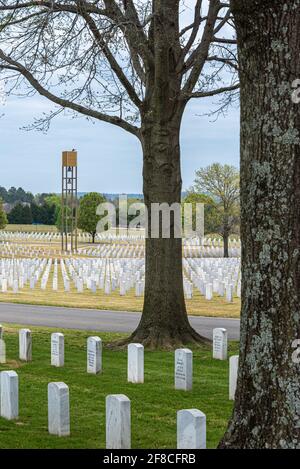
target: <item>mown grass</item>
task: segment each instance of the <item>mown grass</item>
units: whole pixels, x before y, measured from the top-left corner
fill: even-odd
[[[7,421],[0,417],[0,448],[105,448],[105,398],[108,394],[123,393],[131,399],[132,425],[132,448],[176,448],[176,411],[186,408],[198,408],[207,415],[207,443],[210,448],[216,447],[224,431],[231,413],[232,404],[228,399],[228,361],[212,360],[210,347],[194,348],[194,367],[193,390],[188,392],[174,390],[174,352],[145,352],[145,384],[127,384],[127,351],[114,351],[105,347],[103,353],[103,374],[95,376],[86,374],[86,337],[100,333],[64,330],[65,337],[65,367],[58,369],[50,366],[50,335],[53,329],[32,327],[33,343],[33,361],[29,363],[21,363],[18,359],[18,330],[20,326],[7,326],[4,333],[7,349],[7,364],[0,366],[0,370],[15,370],[19,376],[20,408],[19,419],[15,421]],[[70,392],[71,424],[71,437],[61,438],[49,435],[47,429],[47,384],[52,381],[63,381],[69,386]],[[118,334],[101,333],[102,340],[106,343],[123,336]],[[230,345],[230,354],[237,353],[237,343],[233,341]]]
[[[57,227],[54,225],[43,225],[23,224],[7,224],[4,230],[4,231],[23,232],[58,232]]]

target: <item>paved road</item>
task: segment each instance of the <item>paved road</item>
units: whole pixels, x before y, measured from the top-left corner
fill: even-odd
[[[59,328],[90,330],[102,332],[124,332],[128,333],[134,330],[138,323],[140,318],[140,314],[131,312],[122,312],[72,308],[24,305],[9,303],[0,303],[0,323],[7,323],[38,326],[43,326]],[[240,321],[237,319],[213,318],[189,316],[190,322],[197,331],[208,338],[212,338],[212,329],[216,327],[225,327],[228,331],[228,335],[229,339],[239,339],[239,327]]]

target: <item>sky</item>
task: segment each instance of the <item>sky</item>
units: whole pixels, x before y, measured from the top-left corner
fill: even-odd
[[[100,122],[93,123],[81,117],[74,119],[67,113],[56,118],[46,134],[35,130],[27,131],[21,128],[31,124],[35,118],[53,107],[44,97],[34,96],[28,98],[8,97],[5,104],[0,106],[0,168],[0,185],[7,188],[11,186],[21,187],[34,193],[60,191],[61,161],[61,151],[75,148],[78,152],[78,190],[82,192],[95,191],[106,193],[142,193],[142,156],[139,142],[135,137],[112,125]],[[195,170],[214,162],[227,163],[238,166],[239,162],[239,109],[231,108],[226,117],[220,117],[215,123],[213,118],[201,115],[209,111],[217,101],[216,97],[212,102],[207,99],[199,99],[191,101],[186,110],[183,121],[181,135],[183,191],[193,184]]]
[[[0,120],[0,186],[19,186],[34,193],[43,192],[60,192],[61,180],[61,151],[75,148],[78,152],[78,190],[82,192],[95,191],[105,193],[142,193],[142,157],[140,144],[137,138],[117,127],[97,121],[94,124],[82,117],[71,119],[69,112],[54,119],[47,135],[41,132],[20,130],[23,127],[32,124],[34,119],[54,108],[53,104],[38,94],[28,98],[8,97],[4,106],[0,103],[0,114],[5,113]],[[193,183],[196,169],[215,162],[226,163],[238,166],[239,162],[239,109],[231,108],[225,117],[221,117],[214,123],[214,119],[203,115],[216,107],[219,97],[191,100],[184,114],[181,133],[181,151],[183,190],[188,189]],[[192,22],[194,11],[194,0],[184,0],[180,18],[182,27]],[[226,25],[225,33],[230,37],[234,32]],[[207,11],[208,1],[203,1],[203,12]]]

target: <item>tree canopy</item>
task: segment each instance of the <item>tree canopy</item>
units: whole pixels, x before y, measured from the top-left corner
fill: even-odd
[[[229,257],[228,246],[229,235],[233,233],[239,233],[239,218],[240,214],[239,199],[240,190],[239,183],[239,171],[234,167],[226,164],[222,165],[217,162],[207,167],[201,168],[196,171],[196,177],[194,183],[194,191],[197,193],[205,193],[210,199],[213,202],[210,209],[207,213],[206,221],[212,230],[212,231],[221,235],[224,241],[224,256]]]
[[[27,204],[17,203],[8,214],[8,220],[10,224],[32,224],[33,221],[32,216],[31,208],[29,204]]]
[[[184,104],[191,99],[226,94],[224,105],[236,97],[228,93],[237,91],[239,85],[236,77],[237,65],[232,19],[228,4],[219,0],[194,0],[192,8],[187,7],[183,0],[105,0],[94,2],[86,0],[30,0],[26,1],[6,0],[0,2],[0,68],[8,93],[18,90],[19,94],[32,94],[33,90],[52,101],[57,107],[48,115],[37,119],[33,127],[47,128],[51,119],[65,109],[118,126],[140,137],[141,116],[149,110],[149,103],[154,87],[164,86],[163,70],[159,69],[158,61],[165,60],[174,64],[174,70],[180,79],[180,99]],[[159,57],[158,41],[167,36],[168,49],[160,51],[165,55]],[[162,19],[165,27],[160,32]]]
[[[4,229],[6,226],[8,222],[6,214],[3,208],[3,202],[1,198],[0,199],[0,229]]]
[[[91,192],[86,194],[81,198],[79,203],[78,218],[78,227],[92,236],[92,241],[95,242],[95,237],[97,230],[97,226],[98,222],[102,217],[96,214],[97,207],[102,203],[106,202],[106,198],[102,195],[95,192]]]

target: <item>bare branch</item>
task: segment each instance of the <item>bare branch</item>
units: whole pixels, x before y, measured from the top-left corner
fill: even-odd
[[[12,69],[18,71],[30,84],[38,93],[58,105],[64,108],[68,108],[87,116],[113,124],[126,130],[139,138],[139,128],[132,125],[122,119],[115,116],[110,116],[92,109],[89,109],[81,105],[55,95],[42,86],[28,70],[19,62],[12,59],[4,53],[2,49],[0,49],[0,58],[11,66],[0,64],[0,69]]]
[[[235,63],[231,60],[227,58],[215,56],[211,56],[207,58],[208,63],[209,62],[218,62],[223,63],[231,67],[237,71],[239,70],[237,63],[237,62]]]
[[[222,38],[213,37],[212,40],[212,42],[216,43],[225,44],[231,44],[236,45],[237,43],[236,39]]]
[[[94,21],[85,11],[81,11],[80,13],[85,20],[89,27],[100,49],[104,54],[108,61],[112,69],[116,74],[121,83],[124,87],[135,105],[139,108],[143,105],[131,84],[111,52],[101,33],[99,31]]]
[[[14,11],[36,6],[37,7],[45,7],[54,11],[67,11],[75,13],[79,10],[76,5],[74,6],[68,3],[60,4],[54,1],[44,0],[33,0],[28,2],[20,3],[18,2],[12,5],[4,6],[0,6],[0,11]],[[103,15],[107,15],[107,11],[104,9],[100,9],[94,4],[88,3],[83,0],[81,0],[84,5],[87,12],[91,13],[95,13]]]
[[[201,22],[201,12],[202,0],[197,0],[195,5],[194,14],[194,21],[192,27],[192,31],[187,43],[183,49],[180,61],[183,61],[186,55],[192,46],[197,36]],[[180,34],[181,36],[182,32],[182,30]]]
[[[183,96],[190,95],[194,88],[208,56],[209,50],[213,35],[213,32],[220,8],[220,4],[219,0],[211,0],[209,6],[208,17],[200,44],[190,56],[185,64],[185,71],[186,71],[192,68],[190,75],[185,84],[183,88]]]
[[[190,94],[189,98],[200,98],[211,97],[217,95],[234,91],[239,89],[240,88],[240,84],[238,83],[227,87],[223,87],[213,90],[208,91],[204,91],[194,92]]]

